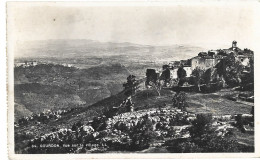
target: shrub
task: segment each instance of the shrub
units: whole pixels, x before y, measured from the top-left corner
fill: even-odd
[[[196,68],[192,71],[192,75],[194,78],[195,84],[198,88],[199,92],[200,90],[200,85],[204,83],[202,82],[206,81],[204,79],[204,75],[205,71],[197,67],[198,68]]]
[[[244,122],[242,121],[244,121],[242,117],[242,114],[238,114],[235,119],[236,119],[237,123],[236,124],[238,128],[242,129],[243,127]]]
[[[197,119],[192,122],[193,126],[193,127],[190,128],[190,133],[193,138],[200,137],[207,132],[209,128],[208,127],[207,125],[212,121],[212,114],[210,113],[204,113],[202,114],[197,114]]]
[[[200,147],[203,148],[203,152],[239,152],[239,143],[231,137],[219,137],[214,134],[206,134],[204,138],[202,139],[201,140]]]
[[[123,84],[123,86],[125,89],[125,95],[128,96],[132,95],[136,93],[136,91],[138,84],[135,78],[137,77],[133,75],[129,75],[127,78],[127,82]]]
[[[206,85],[201,86],[201,92],[206,93],[210,93],[215,92],[219,90],[223,87],[223,83],[219,81],[215,83],[210,83]]]
[[[177,144],[174,151],[178,153],[192,153],[201,152],[202,150],[198,145],[193,142],[185,142]]]
[[[186,108],[188,105],[186,101],[186,97],[187,97],[186,93],[181,91],[181,92],[176,93],[173,98],[172,101],[173,101],[173,105],[178,108],[182,110],[186,110]]]

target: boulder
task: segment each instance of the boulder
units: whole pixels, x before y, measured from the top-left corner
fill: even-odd
[[[82,128],[84,132],[90,133],[94,132],[94,130],[92,126],[83,126],[83,128]]]
[[[243,126],[242,130],[247,133],[252,133],[253,135],[254,131],[254,127],[252,127],[249,125],[243,125]]]

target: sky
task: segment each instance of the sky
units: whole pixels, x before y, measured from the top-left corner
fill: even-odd
[[[159,45],[187,44],[201,46],[209,46],[207,47],[226,45],[230,46],[233,40],[238,41],[238,45],[245,47],[252,47],[255,42],[256,19],[254,5],[250,3],[236,3],[204,4],[189,4],[159,5],[155,6],[151,5],[123,5],[125,6],[115,5],[101,6],[78,3],[69,4],[67,3],[33,3],[19,3],[12,3],[8,4],[8,21],[10,37],[16,41],[27,41],[57,39],[87,39],[105,42],[128,42],[140,44]]]

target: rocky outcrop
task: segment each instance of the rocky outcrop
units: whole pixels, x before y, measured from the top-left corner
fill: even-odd
[[[196,118],[196,114],[192,114],[175,108],[171,109],[163,108],[160,109],[156,108],[150,108],[150,109],[124,113],[108,118],[104,116],[95,118],[95,119],[87,124],[76,123],[72,129],[60,129],[56,131],[31,140],[25,151],[29,153],[42,153],[50,150],[50,146],[46,147],[47,144],[58,144],[55,151],[59,153],[62,152],[76,153],[85,152],[104,152],[116,150],[132,150],[134,146],[143,146],[149,140],[148,146],[159,146],[164,145],[165,140],[186,139],[190,137],[190,128],[193,126],[192,123]],[[220,116],[213,116],[213,120],[210,125],[212,130],[219,136],[224,137],[234,130],[236,122],[233,115],[224,115]],[[248,118],[248,115],[243,116]]]

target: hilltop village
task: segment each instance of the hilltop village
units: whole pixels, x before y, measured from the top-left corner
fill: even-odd
[[[233,40],[231,48],[227,49],[211,50],[207,52],[200,52],[197,56],[187,60],[174,61],[162,66],[162,71],[158,72],[154,69],[146,69],[146,78],[137,80],[135,75],[129,75],[123,85],[124,89],[122,92],[102,100],[90,106],[78,106],[71,109],[51,110],[18,119],[15,123],[15,135],[17,147],[16,153],[98,153],[121,152],[177,153],[216,152],[254,152],[254,52],[249,49],[240,50],[237,46],[237,42]]]
[[[219,72],[225,67],[230,67],[225,65],[226,59],[234,58],[234,63],[239,63],[242,71],[241,73],[246,74],[250,72],[250,61],[253,61],[253,56],[254,52],[246,48],[243,50],[238,47],[236,41],[233,41],[231,47],[227,49],[210,50],[207,52],[202,52],[198,53],[198,56],[185,60],[177,61],[173,61],[166,65],[163,65],[161,71],[157,71],[157,69],[147,69],[146,74],[147,79],[146,84],[149,85],[150,81],[156,83],[156,81],[163,81],[164,86],[173,87],[176,83],[180,86],[184,86],[183,85],[186,81],[188,85],[192,85],[191,79],[196,75],[195,71],[202,72],[211,72],[209,78],[212,82],[214,77],[213,78],[214,71]],[[221,73],[217,73],[216,78],[222,78],[223,81],[226,81],[222,77]]]

